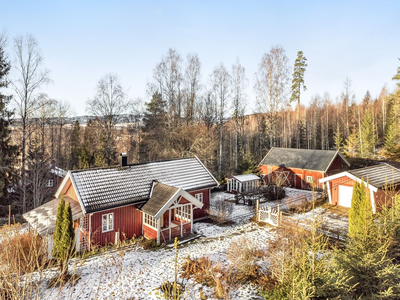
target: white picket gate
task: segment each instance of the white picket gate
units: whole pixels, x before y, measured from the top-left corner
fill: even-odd
[[[260,207],[258,210],[258,221],[264,222],[276,226],[280,226],[281,224],[282,216],[282,212],[280,211],[279,204],[278,207],[270,207],[272,206],[264,207]]]

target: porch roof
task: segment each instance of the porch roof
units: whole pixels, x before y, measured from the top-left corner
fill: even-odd
[[[154,217],[157,219],[162,216],[165,211],[167,211],[174,202],[176,200],[181,196],[183,197],[191,203],[200,208],[204,205],[200,202],[194,197],[182,189],[171,186],[155,181],[153,184],[151,191],[150,199],[142,206],[141,211]]]
[[[24,219],[36,230],[38,234],[42,235],[51,234],[54,230],[55,226],[58,207],[61,197],[59,197],[44,204],[24,214],[23,215]],[[78,202],[67,196],[64,197],[65,202],[70,204],[72,212],[72,221],[76,220],[82,217],[83,215],[79,202]]]

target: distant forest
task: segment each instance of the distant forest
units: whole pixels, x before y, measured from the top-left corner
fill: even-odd
[[[9,40],[3,33],[0,37],[0,194],[1,204],[10,204],[9,194],[18,189],[16,205],[22,212],[39,205],[47,199],[34,200],[47,180],[48,167],[53,160],[58,167],[67,170],[117,165],[119,153],[127,152],[129,163],[153,161],[197,155],[220,181],[234,173],[255,172],[258,164],[271,147],[284,147],[327,150],[338,149],[348,157],[400,160],[400,67],[393,66],[393,79],[398,83],[396,91],[388,91],[384,86],[378,98],[372,98],[368,90],[360,103],[356,103],[350,78],[344,79],[342,95],[314,95],[306,106],[300,94],[306,89],[307,59],[300,50],[294,63],[290,63],[283,47],[274,47],[261,58],[256,74],[247,74],[245,68],[238,59],[232,66],[217,65],[211,74],[203,74],[200,60],[197,54],[184,55],[171,48],[154,68],[153,76],[146,86],[150,101],[146,102],[140,98],[129,100],[117,74],[107,74],[98,80],[97,91],[85,104],[87,114],[94,117],[81,125],[77,120],[71,124],[71,106],[66,102],[61,102],[42,92],[50,78],[50,72],[43,68],[43,60],[37,41],[29,35]],[[246,110],[249,100],[245,92],[253,88],[256,99],[256,111],[251,114]],[[5,52],[7,42],[12,45],[10,53]],[[248,76],[254,77],[253,86],[249,84]]]

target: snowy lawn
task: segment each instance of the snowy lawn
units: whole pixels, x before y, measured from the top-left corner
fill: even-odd
[[[156,293],[161,283],[166,280],[172,281],[174,277],[174,249],[164,248],[152,251],[133,246],[125,251],[107,253],[90,258],[85,261],[75,260],[76,266],[72,266],[75,261],[71,261],[71,270],[75,268],[76,273],[81,274],[81,278],[74,287],[67,286],[62,289],[45,289],[45,281],[43,284],[42,299],[150,299],[158,299]],[[212,261],[221,262],[224,266],[229,264],[226,254],[232,242],[237,241],[243,237],[247,237],[260,249],[266,249],[270,239],[274,238],[274,227],[262,227],[248,220],[253,216],[254,207],[242,205],[235,205],[233,216],[236,217],[234,222],[222,226],[201,222],[194,224],[194,230],[204,235],[204,237],[180,246],[178,250],[179,267],[185,257],[198,258],[204,255],[209,256]],[[258,295],[257,287],[248,284],[240,287],[236,290],[231,291],[230,299],[264,299]],[[200,299],[200,289],[204,292],[208,299],[212,299],[212,290],[207,287],[188,281],[190,295],[187,299]],[[213,193],[211,201],[220,197],[227,199],[234,195],[223,193]],[[48,278],[55,275],[56,271],[48,273]]]
[[[46,272],[47,279],[43,280],[42,286],[41,299],[158,299],[156,293],[161,283],[167,280],[172,281],[174,277],[174,250],[170,248],[161,248],[157,250],[144,250],[137,246],[132,246],[124,250],[105,252],[104,254],[92,257],[86,260],[75,259],[70,261],[70,269],[81,275],[81,278],[74,287],[68,285],[61,289],[46,289],[46,281],[56,274],[56,270]],[[234,221],[222,226],[205,222],[194,223],[194,231],[201,233],[204,237],[180,246],[178,250],[179,268],[185,257],[198,258],[204,255],[209,256],[212,261],[220,262],[225,266],[229,264],[226,253],[232,243],[246,237],[260,249],[267,249],[270,240],[276,237],[274,227],[262,227],[249,220],[254,216],[254,206],[234,205],[232,220]],[[258,294],[257,288],[248,283],[231,292],[230,299],[263,299]],[[202,286],[191,281],[185,283],[189,286],[190,294],[187,299],[200,299],[200,291],[203,291],[208,299],[212,299],[212,289]],[[292,189],[286,189],[287,197],[279,201],[284,205],[285,199],[303,196],[310,200],[313,198],[311,192]],[[234,195],[228,193],[218,192],[211,195],[211,207],[216,199],[234,199]],[[260,204],[267,205],[274,204],[278,201]]]

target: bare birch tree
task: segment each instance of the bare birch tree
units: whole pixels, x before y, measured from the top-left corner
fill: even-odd
[[[197,54],[188,54],[187,59],[186,66],[183,80],[184,82],[184,95],[185,99],[184,108],[184,115],[187,126],[192,123],[195,117],[196,113],[196,109],[199,105],[201,86],[201,64]]]
[[[223,127],[229,106],[229,102],[231,97],[231,77],[224,65],[222,63],[216,67],[215,67],[210,77],[211,84],[214,96],[216,100],[217,104],[217,120],[219,128],[219,135],[218,168],[218,174],[221,178],[222,174],[222,165],[223,143]]]
[[[234,144],[235,142],[234,151],[234,159],[235,169],[239,168],[238,167],[238,149],[239,123],[243,119],[246,105],[246,97],[245,90],[248,85],[248,80],[245,73],[245,69],[240,63],[238,58],[237,61],[232,67],[232,82],[233,116],[235,124],[235,137]],[[239,148],[242,149],[242,147]]]
[[[121,115],[126,110],[126,96],[119,79],[117,75],[107,74],[98,82],[96,94],[93,99],[86,101],[86,108],[87,112],[99,118],[100,121],[103,127],[106,139],[106,155],[107,165],[110,166],[112,157],[111,147],[112,139],[112,131],[120,119]]]
[[[43,62],[43,58],[37,42],[35,38],[29,34],[24,37],[21,36],[14,39],[14,47],[15,61],[13,65],[13,73],[14,77],[11,84],[15,93],[13,98],[16,109],[16,114],[21,118],[22,126],[21,160],[22,198],[22,210],[24,214],[26,210],[26,153],[27,131],[30,118],[37,105],[36,94],[43,84],[49,83],[49,71],[45,69],[42,69]]]
[[[259,109],[268,115],[267,127],[268,127],[270,142],[270,147],[276,146],[276,140],[277,132],[276,132],[278,112],[282,106],[288,99],[288,89],[290,69],[288,65],[288,59],[283,48],[279,46],[275,47],[272,47],[269,53],[264,54],[255,74],[255,82],[254,89]]]

